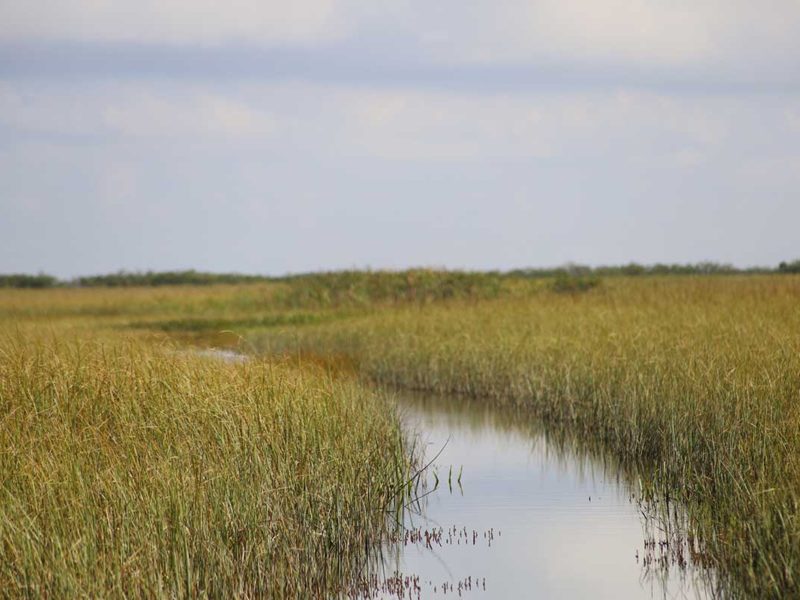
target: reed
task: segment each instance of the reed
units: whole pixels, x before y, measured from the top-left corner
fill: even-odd
[[[101,317],[57,321],[5,319],[0,324],[0,597],[213,597],[318,598],[334,596],[356,579],[367,558],[367,550],[378,545],[394,521],[389,511],[402,494],[411,468],[409,452],[395,416],[374,392],[345,377],[317,367],[262,360],[227,363],[184,351],[175,346],[105,328]]]
[[[528,412],[531,420],[612,454],[666,515],[678,504],[689,514],[689,531],[705,562],[717,570],[720,592],[736,597],[800,597],[800,276],[787,273],[763,275],[606,277],[600,285],[554,285],[551,280],[503,279],[473,293],[473,280],[459,280],[459,293],[450,293],[446,276],[428,279],[422,296],[397,279],[347,274],[310,281],[199,288],[7,290],[0,292],[2,444],[2,590],[118,595],[125,585],[146,595],[228,594],[322,596],[351,576],[365,545],[387,527],[370,507],[391,505],[391,493],[408,474],[406,449],[393,415],[347,373],[399,387],[465,395]],[[276,358],[229,366],[176,352],[167,340],[232,344]]]
[[[800,591],[800,276],[731,276],[723,278],[679,277],[613,278],[586,292],[564,294],[548,288],[531,289],[528,294],[472,303],[454,302],[424,307],[396,307],[359,318],[297,329],[280,328],[251,336],[256,346],[270,352],[300,352],[348,358],[364,376],[399,387],[467,395],[524,408],[532,417],[599,444],[623,462],[635,467],[646,493],[656,502],[682,504],[688,511],[692,536],[701,541],[705,561],[720,571],[720,590],[739,597],[797,597]]]

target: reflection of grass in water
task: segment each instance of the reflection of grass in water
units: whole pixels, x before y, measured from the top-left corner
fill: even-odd
[[[639,509],[642,528],[642,542],[638,548],[630,548],[630,558],[642,566],[642,583],[663,591],[693,590],[700,594],[714,595],[716,577],[682,507],[642,493],[639,482],[647,477],[646,468],[619,459],[595,439],[575,435],[574,431],[562,424],[531,419],[529,412],[514,406],[497,406],[475,397],[387,389],[386,393],[398,403],[400,416],[410,434],[424,440],[427,423],[438,429],[482,433],[488,430],[501,441],[516,437],[516,443],[530,444],[530,452],[545,458],[545,469],[568,472],[582,480],[600,475],[603,480],[616,482],[620,500],[630,502]],[[401,556],[407,546],[412,545],[431,550],[429,560],[441,562],[437,554],[445,545],[462,542],[466,545],[490,545],[499,531],[492,529],[481,532],[452,527],[446,529],[430,522],[426,515],[429,492],[459,493],[463,470],[435,459],[419,480],[415,493],[418,500],[405,511],[405,528],[390,536],[389,543],[372,563],[363,582],[373,589],[386,591],[404,581],[413,587],[413,582],[423,580],[423,589],[428,578],[420,578],[420,573],[408,572],[398,578]],[[455,591],[468,582],[449,581]],[[444,451],[440,441],[427,453]],[[439,479],[439,468],[444,468],[445,478]]]
[[[700,541],[696,537],[693,527],[684,508],[676,503],[641,488],[641,482],[651,477],[650,466],[620,459],[595,438],[577,435],[573,429],[563,423],[529,419],[529,412],[518,406],[497,406],[475,397],[452,395],[437,395],[419,392],[400,392],[395,394],[398,399],[401,417],[409,419],[408,411],[415,415],[426,415],[442,419],[449,428],[455,427],[474,432],[490,429],[499,430],[498,435],[506,435],[529,440],[531,451],[546,456],[548,467],[570,472],[583,479],[590,474],[601,474],[604,480],[616,482],[619,486],[619,493],[639,508],[643,530],[643,544],[636,556],[642,567],[642,578],[666,588],[666,582],[677,570],[678,580],[690,578],[698,590],[703,589],[712,594],[716,583],[716,576]],[[424,504],[418,510],[424,514]]]
[[[645,499],[671,498],[687,508],[693,529],[710,564],[719,570],[722,586],[744,595],[782,597],[800,594],[800,404],[797,400],[800,389],[800,279],[790,276],[733,276],[726,278],[681,278],[613,279],[587,294],[558,294],[543,290],[525,297],[380,311],[356,321],[334,322],[284,333],[278,330],[253,341],[270,349],[348,355],[363,374],[394,386],[479,397],[496,404],[517,406],[547,423],[557,425],[611,452],[624,468],[640,469]]]

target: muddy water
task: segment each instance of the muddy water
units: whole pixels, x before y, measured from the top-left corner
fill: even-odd
[[[525,420],[465,399],[405,397],[397,399],[406,427],[415,432],[430,458],[438,454],[427,477],[428,495],[404,516],[405,533],[385,551],[379,575],[374,576],[372,598],[609,598],[704,598],[709,596],[698,568],[679,566],[658,543],[664,537],[642,514],[633,500],[638,491],[623,483],[610,466],[553,441],[523,425]]]

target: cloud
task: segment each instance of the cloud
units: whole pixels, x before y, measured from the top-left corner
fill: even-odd
[[[276,127],[275,119],[238,100],[210,93],[198,93],[177,99],[160,97],[149,92],[139,92],[132,97],[128,96],[104,109],[101,118],[102,126],[122,135],[158,137],[165,136],[171,137],[213,136],[256,138],[271,135]]]
[[[254,139],[268,137],[273,134],[278,126],[274,118],[266,111],[218,91],[188,86],[154,89],[150,86],[126,84],[93,86],[87,90],[68,86],[24,87],[0,84],[0,124],[15,130],[32,134],[74,137],[125,137],[176,138],[214,137]]]
[[[72,138],[171,139],[181,143],[200,138],[252,140],[285,153],[298,152],[303,156],[344,156],[405,161],[548,160],[616,157],[650,161],[665,157],[681,157],[674,163],[697,164],[696,156],[717,152],[746,124],[756,120],[752,107],[740,99],[716,96],[688,96],[631,90],[582,92],[475,93],[403,89],[367,89],[349,86],[301,84],[244,84],[232,85],[104,83],[91,86],[45,84],[0,84],[0,124],[20,136],[43,136]],[[791,115],[785,102],[775,102],[775,127],[782,126]]]
[[[0,3],[0,41],[19,43],[58,42],[220,47],[238,44],[256,48],[318,48],[321,53],[316,59],[325,62],[328,51],[351,48],[350,60],[409,66],[466,66],[535,65],[539,67],[589,66],[640,70],[677,69],[687,76],[730,74],[751,78],[770,73],[784,77],[795,72],[800,60],[800,4],[792,0],[701,0],[502,0],[411,2],[336,0],[298,0],[291,2],[247,0],[149,0],[112,2],[91,0],[29,1]]]
[[[0,40],[59,40],[87,42],[120,42],[186,44],[215,44],[232,40],[241,40],[262,44],[289,43],[317,43],[339,38],[344,34],[344,23],[337,19],[335,0],[293,0],[289,2],[276,2],[245,0],[132,0],[127,2],[86,0],[60,0],[56,2],[41,0],[28,0],[20,2],[4,2],[0,7]]]
[[[415,32],[419,44],[432,56],[452,64],[499,64],[518,63],[559,65],[570,64],[621,66],[637,68],[723,68],[738,71],[751,69],[753,59],[766,67],[770,61],[797,63],[800,46],[800,5],[792,0],[769,0],[759,3],[743,0],[501,0],[465,3],[454,0],[445,0],[424,11],[408,5],[403,24],[407,32]]]
[[[793,252],[797,218],[797,131],[788,127],[800,95],[681,94],[625,89],[498,92],[294,83],[168,81],[164,80],[70,82],[31,79],[0,82],[0,209],[1,269],[51,269],[68,274],[124,268],[174,268],[178,266],[275,272],[360,265],[393,266],[420,264],[493,268],[565,262],[680,261],[712,258],[745,264],[778,262]]]
[[[332,102],[328,109],[341,111],[342,136],[348,140],[351,151],[394,160],[531,160],[628,158],[645,161],[668,160],[677,165],[697,165],[699,155],[721,148],[743,111],[739,104],[728,99],[711,97],[686,97],[635,91],[473,94],[448,92],[429,92],[410,89],[372,91],[336,89],[328,95]],[[693,149],[691,160],[687,148]]]
[[[711,14],[696,3],[674,2],[668,3],[643,0],[594,0],[583,2],[556,0],[541,0],[534,2],[523,0],[501,0],[496,2],[472,4],[464,9],[470,18],[461,20],[467,25],[461,36],[441,36],[430,40],[428,44],[435,53],[453,62],[473,62],[484,63],[537,61],[554,62],[572,61],[591,62],[625,61],[634,64],[679,64],[705,57],[716,51],[709,26]],[[451,3],[448,9],[438,9],[442,18],[457,7]]]

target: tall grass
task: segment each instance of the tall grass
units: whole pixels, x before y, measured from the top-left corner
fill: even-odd
[[[409,460],[397,420],[375,394],[347,379],[314,367],[258,361],[228,364],[115,333],[97,334],[86,328],[88,323],[29,326],[5,322],[0,344],[0,597],[212,597],[323,598],[336,594],[356,578],[367,557],[366,549],[378,543],[391,522],[386,516],[408,476]]]
[[[388,505],[406,470],[400,433],[391,414],[359,386],[309,365],[319,363],[401,387],[469,395],[487,402],[516,406],[554,430],[568,431],[616,455],[627,473],[638,473],[650,498],[664,505],[677,501],[688,511],[692,536],[700,540],[705,561],[719,570],[721,589],[736,597],[800,597],[800,277],[793,275],[608,277],[598,286],[559,286],[546,281],[501,279],[498,290],[463,280],[452,294],[445,279],[431,279],[425,295],[409,294],[409,283],[362,274],[357,277],[195,289],[3,291],[0,295],[1,361],[0,386],[2,469],[0,588],[27,595],[120,595],[123,589],[141,590],[140,595],[325,595],[352,575],[365,546],[386,526],[378,507]],[[198,332],[195,342],[212,340],[211,330],[229,327],[267,353],[307,358],[302,369],[254,361],[241,365],[223,365],[168,351],[163,337]],[[56,342],[40,333],[44,323],[57,336],[91,342]]]
[[[333,322],[300,330],[280,329],[254,337],[256,344],[268,351],[299,351],[347,357],[368,377],[402,387],[465,394],[527,409],[531,416],[597,442],[643,474],[643,484],[658,501],[679,501],[688,509],[694,535],[701,540],[707,561],[721,572],[721,586],[734,596],[800,597],[800,278],[789,276],[732,276],[725,278],[681,278],[615,279],[582,294],[560,294],[544,288],[525,297],[388,310],[359,319]]]
[[[496,273],[453,271],[426,269],[411,269],[403,271],[346,271],[300,275],[284,278],[285,287],[280,299],[282,305],[293,308],[304,307],[320,308],[350,306],[362,307],[403,303],[424,304],[445,300],[460,299],[481,299],[497,297],[503,289],[501,276]]]

